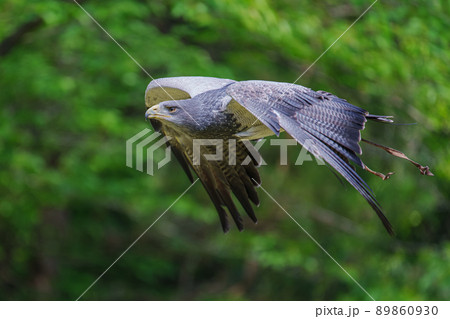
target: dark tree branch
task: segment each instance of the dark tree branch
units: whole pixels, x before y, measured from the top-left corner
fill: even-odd
[[[11,34],[4,39],[0,44],[0,56],[4,56],[8,54],[12,49],[20,43],[26,34],[42,26],[44,23],[43,18],[37,17],[21,25]]]

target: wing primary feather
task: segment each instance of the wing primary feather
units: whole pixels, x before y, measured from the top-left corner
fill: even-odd
[[[250,164],[247,165],[243,165],[244,168],[246,172],[251,179],[252,182],[254,186],[259,186],[261,183],[261,179],[259,174],[255,166],[254,166]]]
[[[216,209],[218,213],[222,228],[224,233],[228,232],[230,228],[226,212],[222,206],[223,202],[217,192],[212,180],[212,175],[210,171],[202,169],[199,167],[195,170],[199,178],[208,194]]]
[[[243,183],[239,178],[236,171],[236,176],[233,176],[229,181],[233,193],[239,201],[249,217],[251,218],[253,222],[257,223],[257,219],[254,212],[252,207],[248,199],[248,196],[247,191]]]
[[[394,235],[394,234],[391,224],[383,213],[380,205],[376,200],[367,185],[347,163],[341,158],[325,143],[301,128],[295,120],[275,111],[277,113],[281,126],[300,143],[304,146],[307,139],[311,139],[315,141],[320,152],[320,156],[345,178],[367,201],[377,214],[386,229],[390,235]]]
[[[242,231],[244,227],[243,226],[243,222],[241,217],[231,197],[229,192],[225,189],[220,187],[218,190],[218,193],[224,204],[225,204],[229,211],[239,231]]]
[[[225,141],[224,150],[224,154],[225,158],[221,161],[217,161],[217,165],[219,166],[221,172],[226,179],[229,187],[233,193],[239,201],[249,217],[255,222],[257,221],[252,207],[249,201],[249,198],[243,182],[238,172],[240,165],[231,165],[229,161],[230,156],[236,157],[236,163],[238,159],[238,154],[241,154],[245,149],[242,143],[237,144],[235,142],[236,148],[230,149],[229,145],[229,141]],[[239,157],[239,164],[241,163]]]
[[[257,192],[256,193],[255,186],[251,179],[245,172],[245,171],[246,170],[239,166],[238,170],[239,176],[243,182],[248,196],[253,203],[258,206],[260,203]]]
[[[353,161],[353,162],[363,168],[363,164],[360,158],[355,154],[353,150],[351,150],[344,146],[340,143],[329,137],[316,130],[310,126],[306,125],[303,124],[302,127],[310,134],[321,141],[341,154],[345,157]]]

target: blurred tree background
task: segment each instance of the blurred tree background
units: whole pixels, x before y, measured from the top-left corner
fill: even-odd
[[[144,90],[151,79],[72,1],[3,0],[0,6],[0,166],[0,299],[74,300],[190,185],[181,168],[174,161],[150,176],[125,166],[125,141],[150,125],[144,119]],[[260,168],[264,186],[376,300],[450,299],[450,202],[450,106],[450,4],[447,0],[413,1],[378,1],[297,83],[333,93],[376,114],[394,115],[398,123],[419,123],[411,126],[393,126],[370,123],[362,136],[399,149],[421,163],[430,166],[436,177],[422,177],[411,164],[363,144],[363,159],[372,169],[397,172],[387,182],[360,170],[376,194],[398,235],[389,238],[373,211],[354,189],[342,186],[329,170],[307,161],[303,166],[279,166],[278,149],[265,144],[261,151],[269,165]],[[81,299],[86,300],[220,300],[366,300],[370,299],[261,189],[258,226],[245,217],[246,230],[240,233],[234,228],[224,236],[214,208],[200,184],[194,186]],[[366,0],[327,1],[295,0],[125,0],[105,1],[80,1],[85,8],[153,77],[192,75],[215,76],[239,80],[256,79],[292,82],[372,3]],[[300,148],[289,147],[289,154],[294,162]]]

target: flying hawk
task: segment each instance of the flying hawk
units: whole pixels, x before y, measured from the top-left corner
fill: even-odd
[[[232,191],[250,218],[256,223],[257,219],[251,203],[259,205],[258,195],[255,188],[262,183],[257,170],[259,155],[249,142],[285,131],[297,141],[326,162],[348,181],[367,201],[376,213],[389,233],[393,234],[392,227],[370,189],[353,167],[352,163],[384,179],[388,178],[392,173],[385,175],[369,169],[358,156],[362,153],[359,143],[361,140],[383,149],[393,155],[407,159],[421,170],[423,175],[433,175],[427,166],[423,166],[409,159],[402,152],[360,138],[367,120],[389,123],[393,121],[391,116],[372,115],[367,111],[325,91],[317,91],[298,85],[286,83],[253,80],[240,82],[222,78],[188,76],[184,77],[161,78],[151,81],[146,90],[145,101],[148,109],[145,115],[155,129],[168,137],[168,144],[190,180],[194,181],[191,169],[195,172],[206,190],[217,210],[224,233],[230,229],[225,208],[229,211],[239,230],[243,230],[243,223],[231,195]],[[219,145],[212,145],[204,140],[224,141]],[[219,147],[222,157],[214,159]]]

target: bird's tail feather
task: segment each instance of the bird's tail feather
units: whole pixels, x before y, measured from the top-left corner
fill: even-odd
[[[392,123],[394,122],[392,118],[394,117],[392,116],[376,115],[368,114],[364,117],[366,117],[366,119],[378,122],[387,123]]]

